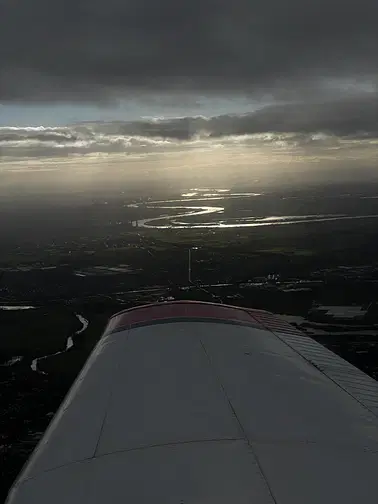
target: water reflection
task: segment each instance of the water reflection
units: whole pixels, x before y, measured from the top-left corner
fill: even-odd
[[[161,229],[206,229],[239,228],[284,225],[317,222],[377,218],[377,214],[361,215],[329,214],[289,215],[263,216],[245,215],[240,217],[224,219],[225,206],[221,205],[214,206],[204,205],[205,201],[228,201],[234,198],[255,198],[263,195],[262,193],[248,192],[233,192],[228,189],[195,188],[181,194],[181,198],[129,204],[131,208],[162,209],[161,215],[143,219],[137,221],[138,227]],[[214,214],[213,220],[206,222],[196,222],[191,218]],[[183,212],[175,215],[167,215],[166,210],[183,210]],[[192,206],[194,202],[203,203],[200,205]],[[176,203],[192,203],[189,205]]]

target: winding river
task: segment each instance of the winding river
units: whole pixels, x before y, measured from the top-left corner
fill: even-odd
[[[42,374],[47,374],[47,373],[39,369],[38,365],[39,361],[43,360],[50,357],[61,354],[65,352],[74,346],[73,336],[77,336],[86,330],[89,324],[89,321],[79,314],[75,313],[75,315],[82,325],[80,329],[74,332],[73,335],[68,337],[66,342],[66,346],[64,350],[60,351],[37,358],[34,359],[31,364],[31,369],[35,372]]]
[[[259,217],[251,216],[240,217],[233,219],[223,219],[223,214],[226,206],[219,204],[209,206],[202,203],[209,201],[223,201],[238,198],[254,198],[262,196],[262,193],[240,192],[234,192],[224,189],[195,189],[181,195],[181,199],[174,199],[133,203],[127,206],[135,208],[158,209],[163,213],[157,217],[153,217],[137,220],[135,226],[143,228],[164,229],[218,229],[284,225],[305,223],[362,219],[377,218],[376,214],[361,215],[333,214],[292,215]],[[208,222],[193,222],[190,218],[218,213],[217,217]],[[173,215],[166,215],[166,210],[183,210],[177,214]],[[193,206],[196,202],[202,204]]]

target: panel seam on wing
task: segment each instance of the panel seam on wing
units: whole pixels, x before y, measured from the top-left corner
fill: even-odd
[[[210,356],[205,345],[201,339],[199,339],[200,343],[208,361],[209,365],[212,370],[223,393],[225,398],[228,403],[232,413],[236,420],[243,435],[244,439],[248,445],[254,458],[256,464],[265,483],[269,493],[274,503],[278,504],[278,502],[269,483],[267,476],[264,471],[256,453],[255,452],[245,430],[241,421],[239,418],[230,398],[229,397],[225,388],[221,380],[219,375],[214,367]]]
[[[28,477],[19,482],[20,486],[29,481],[37,479],[42,475],[48,473],[78,464],[86,463],[114,455],[134,452],[157,448],[172,447],[192,444],[211,443],[234,442],[239,441],[246,442],[245,438],[241,437],[232,437],[230,438],[200,439],[181,441],[175,441],[158,444],[154,444],[141,446],[108,452],[77,460],[43,470],[33,476]]]
[[[89,459],[95,457],[98,450],[99,446],[106,422],[108,416],[109,408],[113,397],[114,381],[116,375],[117,377],[119,372],[120,366],[120,355],[119,353],[114,374],[110,384],[110,388],[109,395],[106,402],[106,407],[105,411],[98,436],[97,440],[92,457],[89,457]],[[128,330],[124,341],[127,341],[129,334]]]
[[[315,368],[338,387],[351,397],[357,402],[365,409],[371,413],[378,420],[378,414],[370,407],[365,403],[356,395],[355,395],[340,383],[333,378],[327,371],[327,368],[322,367],[321,363],[318,364],[315,360],[312,360],[310,356],[306,356],[303,352],[304,348],[300,349],[296,348],[296,345],[290,342],[285,340],[283,333],[275,332],[271,331],[284,343],[288,346],[293,350],[307,362]],[[311,339],[306,335],[304,334],[302,335],[304,343],[308,339],[311,343],[315,341]],[[334,354],[335,360],[342,359]],[[319,349],[323,348],[319,343]],[[324,351],[328,350],[324,347]]]

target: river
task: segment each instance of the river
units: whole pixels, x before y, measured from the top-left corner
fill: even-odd
[[[225,201],[237,198],[256,198],[262,196],[262,193],[240,192],[234,192],[224,189],[195,189],[187,193],[181,194],[182,198],[157,201],[152,201],[130,204],[129,207],[137,208],[156,209],[162,210],[162,214],[157,217],[153,217],[137,220],[136,226],[143,228],[166,229],[216,229],[239,228],[285,225],[307,223],[378,218],[377,214],[360,215],[332,214],[284,215],[257,217],[252,215],[240,217],[233,219],[223,217],[225,206],[220,204],[209,206],[202,203],[208,201]],[[191,222],[191,217],[219,214],[209,222]],[[166,215],[166,210],[184,210],[178,214],[172,215]],[[201,203],[203,205],[193,206],[195,202]],[[186,205],[181,203],[191,203]]]
[[[77,336],[86,330],[89,324],[89,321],[79,314],[75,313],[75,315],[82,325],[80,329],[76,331],[72,335],[68,337],[66,342],[66,346],[64,350],[60,351],[37,358],[34,359],[31,364],[31,369],[35,372],[42,374],[47,374],[47,373],[39,369],[38,364],[41,360],[57,355],[61,354],[65,352],[74,346],[74,341],[73,336]]]

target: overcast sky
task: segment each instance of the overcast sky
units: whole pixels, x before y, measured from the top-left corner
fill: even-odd
[[[378,0],[149,0],[0,0],[0,7],[0,113],[0,123],[11,122],[25,114],[32,121],[36,116],[49,117],[45,104],[67,103],[65,118],[91,118],[95,112],[107,116],[105,109],[96,109],[92,104],[110,105],[116,119],[119,100],[132,116],[136,114],[135,103],[141,106],[141,116],[150,108],[154,111],[178,109],[197,111],[199,95],[205,109],[216,114],[216,107],[207,106],[204,97],[227,96],[230,101],[235,95],[238,108],[245,98],[263,103],[272,99],[310,101],[335,98],[340,94],[375,92],[378,72]],[[29,104],[29,109],[20,109],[20,104]],[[231,112],[221,107],[220,113]]]

